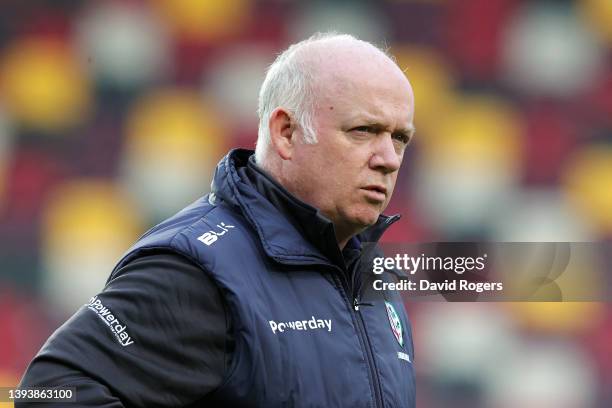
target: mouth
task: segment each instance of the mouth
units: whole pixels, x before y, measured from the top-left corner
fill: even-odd
[[[387,188],[381,185],[369,185],[367,186],[362,188],[362,190],[366,191],[366,195],[371,199],[374,201],[385,201],[387,196]]]

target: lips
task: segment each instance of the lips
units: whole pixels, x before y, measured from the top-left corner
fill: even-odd
[[[387,195],[387,188],[381,185],[369,185],[367,186],[362,188],[366,193],[367,196],[371,199],[375,201],[383,201],[385,200]]]
[[[387,190],[385,186],[379,185],[371,185],[364,187],[364,189],[374,191],[376,191],[386,195],[387,194]]]

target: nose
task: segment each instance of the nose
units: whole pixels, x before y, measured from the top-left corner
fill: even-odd
[[[386,132],[380,135],[374,144],[374,148],[369,161],[370,168],[387,173],[391,173],[397,171],[400,167],[402,159],[402,154],[397,152],[396,147],[390,133]]]

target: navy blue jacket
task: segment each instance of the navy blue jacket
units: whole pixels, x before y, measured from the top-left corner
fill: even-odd
[[[233,150],[222,160],[216,169],[211,193],[150,230],[126,253],[109,278],[109,284],[118,279],[127,265],[151,254],[172,252],[188,259],[212,279],[220,290],[231,324],[232,354],[220,385],[206,396],[207,405],[258,407],[415,407],[414,355],[411,328],[401,300],[393,293],[378,293],[365,299],[364,293],[371,275],[371,258],[379,253],[373,244],[398,217],[381,216],[377,224],[351,240],[342,252],[337,245],[332,223],[312,207],[296,199],[252,162],[250,150]],[[113,316],[109,328],[122,351],[130,354],[147,344],[130,327],[125,316]],[[105,312],[103,303],[92,300],[88,306],[92,315]],[[185,338],[189,347],[206,340]],[[193,326],[206,325],[207,321],[193,321]],[[168,322],[157,322],[161,333]],[[169,352],[182,345],[168,344]]]

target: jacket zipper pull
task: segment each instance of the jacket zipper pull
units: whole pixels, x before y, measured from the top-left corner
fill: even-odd
[[[362,306],[373,306],[373,303],[369,302],[361,302],[357,299],[359,298],[354,298],[354,304],[353,302],[354,309],[355,311],[359,311],[359,307]]]

